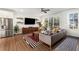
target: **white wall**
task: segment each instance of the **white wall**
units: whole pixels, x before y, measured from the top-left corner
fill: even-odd
[[[79,17],[79,9],[70,9],[72,10],[67,10],[60,13],[53,14],[54,16],[58,16],[60,19],[60,28],[66,29],[67,30],[67,34],[73,36],[79,37],[79,18],[78,21],[78,29],[70,29],[69,26],[69,21],[68,17],[69,19],[68,15],[71,13],[78,13],[78,19]]]
[[[9,18],[13,18],[13,12],[6,11],[4,10],[0,10],[0,17]]]
[[[23,15],[24,14],[20,15],[22,14],[16,14],[15,12],[14,19],[14,27],[17,23],[18,19],[15,18],[20,17],[24,18],[23,20],[24,22],[25,18],[33,18],[40,20],[39,19],[39,17],[35,15],[29,15],[31,14],[27,15],[29,14]],[[33,25],[26,25],[24,24],[20,26],[24,27],[38,27],[37,23]]]

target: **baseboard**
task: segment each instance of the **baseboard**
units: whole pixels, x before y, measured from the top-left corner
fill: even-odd
[[[67,35],[67,37],[71,37],[74,38],[79,39],[79,37],[78,37]]]

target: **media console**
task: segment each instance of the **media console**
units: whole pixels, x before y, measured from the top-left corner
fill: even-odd
[[[38,31],[38,27],[30,27],[26,28],[22,28],[22,33],[25,34],[32,33],[36,31]]]

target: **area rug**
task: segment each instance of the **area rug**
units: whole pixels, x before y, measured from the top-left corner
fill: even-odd
[[[25,39],[27,44],[31,46],[32,48],[36,48],[40,43],[41,42],[38,42],[32,39],[35,39],[28,36],[25,36],[24,39]]]
[[[57,51],[76,51],[77,43],[77,39],[71,38],[67,37],[69,38],[67,38],[54,50]]]

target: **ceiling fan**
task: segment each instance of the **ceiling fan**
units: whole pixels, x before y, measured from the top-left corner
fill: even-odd
[[[41,12],[47,13],[47,12],[51,10],[47,8],[41,8]]]

